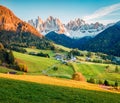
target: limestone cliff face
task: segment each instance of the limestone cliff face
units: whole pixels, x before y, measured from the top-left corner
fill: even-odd
[[[44,35],[46,35],[48,33],[53,31],[59,34],[67,34],[66,29],[64,25],[65,24],[61,24],[63,23],[57,18],[55,18],[51,16],[49,17],[44,21],[39,17],[34,21],[35,20],[29,20],[28,23],[35,27],[38,31]]]
[[[17,33],[22,32],[28,32],[39,37],[43,37],[43,35],[38,32],[34,27],[27,23],[21,20],[17,17],[16,17],[12,11],[5,7],[1,5],[0,6],[0,31],[3,30],[9,31],[13,31]]]

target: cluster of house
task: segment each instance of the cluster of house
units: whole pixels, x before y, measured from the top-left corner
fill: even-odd
[[[56,53],[54,57],[56,58],[54,59],[64,62],[62,63],[72,62],[76,62],[77,58],[71,54],[71,57],[69,58],[68,59],[67,55],[59,54],[61,53]]]

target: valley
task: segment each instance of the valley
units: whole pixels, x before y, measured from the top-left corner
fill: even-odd
[[[14,56],[19,60],[26,63],[25,64],[28,66],[28,74],[42,74],[42,72],[48,70],[46,74],[46,75],[51,76],[67,78],[71,79],[74,72],[73,67],[69,64],[75,64],[75,68],[77,71],[75,72],[81,72],[87,79],[91,78],[91,77],[96,79],[97,82],[100,78],[100,80],[102,79],[104,81],[106,79],[110,81],[111,82],[115,82],[113,81],[118,80],[118,82],[120,82],[119,73],[115,73],[115,69],[116,65],[112,64],[97,63],[93,62],[86,61],[86,58],[88,57],[78,56],[77,55],[78,60],[74,61],[76,62],[71,61],[66,64],[60,60],[56,60],[56,58],[54,56],[57,54],[51,51],[46,51],[46,53],[50,54],[50,58],[38,57],[25,54],[17,53],[19,52],[14,52]],[[26,50],[28,50],[30,52],[37,51],[42,52],[40,51],[44,52],[44,50],[39,50],[31,49],[27,48]],[[106,66],[108,66],[109,64],[109,71],[106,70]],[[58,54],[66,54],[67,56],[67,52],[65,53],[62,52]],[[54,70],[54,66],[58,68],[58,70]],[[81,61],[80,58],[83,58],[84,61]],[[118,67],[119,69],[119,66]]]
[[[5,6],[0,5],[0,103],[120,103],[119,97],[120,95],[120,31],[120,18],[114,22],[109,22],[106,24],[100,20],[96,19],[95,21],[91,21],[96,18],[100,18],[98,14],[104,17],[104,16],[108,14],[102,14],[102,10],[109,14],[110,13],[109,9],[113,12],[111,9],[119,10],[120,4],[116,4],[96,10],[92,15],[78,17],[78,13],[73,10],[69,16],[72,15],[69,19],[67,12],[61,17],[67,22],[63,23],[60,18],[62,11],[57,17],[53,16],[47,16],[58,10],[50,11],[45,7],[39,4],[39,3],[46,3],[39,1],[38,6],[35,7],[41,8],[33,12],[26,4],[22,5],[22,6],[26,5],[29,9],[22,8],[18,10],[14,11],[16,15],[11,11],[19,7],[18,5],[10,8],[10,9]],[[40,14],[42,18],[43,15],[49,18],[42,20],[38,15],[38,19],[33,19],[37,16],[33,14],[36,13],[40,11],[43,10]],[[48,6],[50,10],[53,8],[59,8],[58,3],[57,6]],[[31,15],[30,16],[28,12],[24,14],[25,10],[29,10]],[[20,14],[28,19],[24,21]],[[76,12],[77,14],[75,20],[73,17]],[[65,5],[64,12],[68,9]],[[62,0],[57,2],[64,4]],[[34,6],[30,6],[34,11]],[[21,18],[17,18],[18,13]],[[62,5],[61,5],[60,9],[63,10]],[[45,11],[50,12],[48,13],[44,13]],[[30,2],[34,4],[32,0]],[[67,15],[63,17],[66,13]],[[76,6],[74,9],[77,7],[77,3]],[[22,11],[22,14],[19,12]],[[79,5],[82,3],[78,3]]]
[[[104,83],[104,80],[108,80],[112,86],[116,80],[119,82],[120,82],[119,72],[116,73],[115,71],[116,65],[112,64],[97,63],[95,62],[86,61],[87,56],[77,56],[78,59],[75,61],[70,61],[65,63],[61,60],[57,60],[55,57],[56,54],[59,54],[55,52],[50,50],[44,50],[36,49],[26,48],[28,54],[25,53],[13,52],[14,56],[18,62],[18,63],[27,65],[28,71],[26,74],[31,75],[48,75],[48,76],[64,78],[71,79],[73,74],[74,74],[74,69],[76,69],[76,72],[80,72],[84,75],[86,79],[94,78],[97,84],[99,80],[102,80]],[[30,52],[34,52],[37,53],[41,52],[48,53],[50,56],[50,58],[42,57],[31,55],[29,55]],[[64,51],[65,52],[59,52],[60,55],[67,55],[68,52],[66,50],[70,51],[70,50],[64,47]],[[109,66],[109,68],[107,71],[106,67]],[[54,70],[54,67],[58,68],[56,69],[58,70]],[[85,55],[85,53],[87,54],[84,50],[83,52]],[[62,46],[56,46],[60,48]],[[74,67],[71,65],[75,65]],[[120,68],[119,65],[118,68]],[[9,69],[8,71],[10,71]],[[5,73],[7,73],[6,71]],[[94,56],[93,57],[94,59]]]

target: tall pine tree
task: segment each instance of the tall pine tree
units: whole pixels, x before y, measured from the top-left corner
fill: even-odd
[[[14,56],[12,51],[11,49],[8,55],[8,63],[10,64],[14,64],[15,61]]]

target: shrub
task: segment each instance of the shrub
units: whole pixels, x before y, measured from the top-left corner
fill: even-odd
[[[79,72],[77,72],[73,74],[72,77],[73,80],[82,81],[86,81],[84,76]]]
[[[14,62],[14,57],[12,52],[11,49],[9,53],[8,51],[4,49],[0,49],[0,59],[1,63],[5,63],[9,65],[11,64],[14,65],[14,64],[15,60]]]
[[[104,71],[109,72],[110,70],[110,66],[109,65],[105,67],[106,70]]]
[[[78,49],[74,49],[69,52],[71,53],[75,56],[80,56],[80,53]]]
[[[49,54],[47,54],[40,52],[41,53],[30,52],[29,55],[31,55],[43,57],[50,58]]]
[[[28,69],[26,64],[18,64],[19,70],[21,71],[28,72]]]
[[[91,78],[86,82],[93,83],[95,84],[96,83],[94,78]]]
[[[117,82],[116,80],[114,85],[116,89],[118,86],[119,86],[118,81]]]
[[[106,80],[105,79],[104,84],[105,86],[109,86],[109,82]]]
[[[72,56],[80,56],[80,53],[78,49],[72,49],[69,53],[68,51],[67,58],[70,59],[71,59]]]
[[[98,59],[94,59],[92,62],[98,63],[102,63],[102,60]]]
[[[119,71],[118,66],[115,67],[115,72],[118,73]]]
[[[106,68],[107,69],[111,66],[107,65]]]
[[[49,54],[46,54],[41,52],[33,55],[44,57],[50,58]]]
[[[8,63],[10,64],[14,64],[15,61],[14,56],[12,51],[10,49],[10,51],[8,55]]]
[[[23,53],[27,52],[26,49],[19,47],[15,46],[11,46],[11,48],[9,48],[17,52]]]
[[[103,84],[103,82],[104,81],[100,80],[99,79],[98,84]]]
[[[86,56],[88,57],[92,57],[93,54],[90,52],[88,52]]]
[[[52,70],[57,71],[58,69],[58,67],[56,66],[52,68],[54,69]]]
[[[65,52],[65,50],[60,48],[59,51],[61,52]]]

